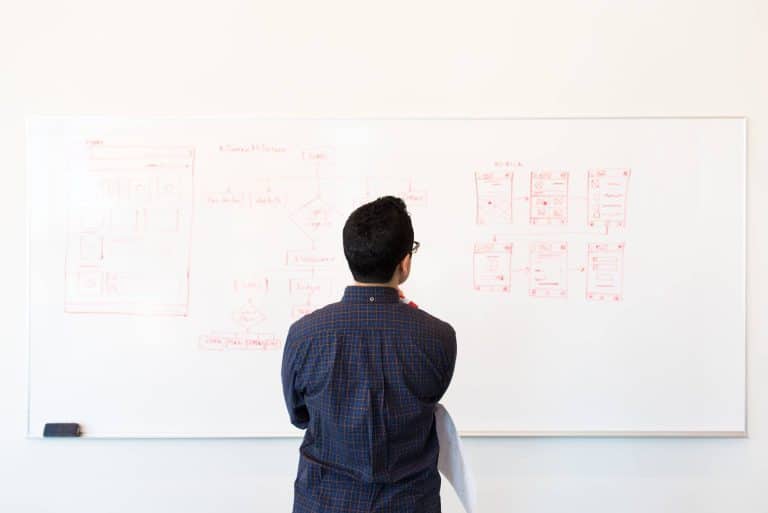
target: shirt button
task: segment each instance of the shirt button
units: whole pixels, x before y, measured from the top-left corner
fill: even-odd
[[[376,301],[375,300],[375,299],[372,295],[370,298],[369,296],[369,301],[372,302]]]

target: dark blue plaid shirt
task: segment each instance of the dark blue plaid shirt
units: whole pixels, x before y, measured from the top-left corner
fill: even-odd
[[[456,339],[453,327],[421,310],[400,303],[397,289],[386,287],[351,286],[346,288],[342,301],[329,305],[302,318],[291,326],[284,349],[282,371],[283,390],[291,422],[299,428],[306,428],[295,486],[294,513],[440,513],[440,477],[436,468],[439,450],[433,408],[446,390],[452,377],[456,356]]]

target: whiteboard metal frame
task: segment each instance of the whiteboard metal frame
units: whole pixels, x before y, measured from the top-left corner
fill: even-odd
[[[116,116],[31,115],[26,117],[25,130],[25,150],[26,220],[26,248],[27,270],[26,274],[27,336],[27,398],[26,439],[43,439],[42,434],[32,434],[31,429],[31,394],[32,351],[31,328],[31,211],[28,132],[31,122],[42,119],[121,120],[244,120],[267,121],[536,121],[565,120],[569,121],[590,120],[740,120],[743,126],[742,171],[741,195],[743,199],[741,236],[743,243],[743,271],[740,277],[744,293],[744,399],[744,430],[705,431],[638,431],[634,430],[554,431],[476,430],[458,430],[461,438],[693,438],[749,438],[749,368],[748,364],[749,342],[749,301],[747,273],[750,264],[748,230],[749,202],[747,185],[749,178],[749,125],[747,116],[731,115],[699,116],[570,116],[475,117],[264,117],[253,115],[150,116],[146,117]],[[178,433],[147,434],[137,433],[89,434],[85,431],[79,438],[99,440],[178,439],[211,440],[298,439],[303,438],[303,432],[297,433],[182,434]]]
[[[459,431],[460,438],[613,438],[717,438],[749,438],[747,431],[595,431]],[[299,440],[303,438],[303,433],[292,434],[278,433],[250,434],[246,433],[224,434],[176,434],[172,433],[156,434],[127,433],[99,434],[90,435],[84,433],[77,439],[108,440],[135,440],[139,439],[164,440],[188,439],[193,440],[254,440],[258,439]],[[40,435],[27,435],[26,439],[44,439]]]

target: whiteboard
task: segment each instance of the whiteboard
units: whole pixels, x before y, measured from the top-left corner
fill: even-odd
[[[458,359],[453,382],[443,402],[466,435],[741,436],[746,434],[745,381],[745,119],[712,118],[369,120],[33,118],[28,121],[29,323],[29,436],[41,436],[45,422],[79,422],[88,437],[219,437],[294,436],[283,403],[280,381],[281,349],[290,322],[339,298],[350,280],[341,246],[341,227],[354,207],[387,193],[405,198],[421,245],[404,291],[424,309],[454,325],[458,335]]]

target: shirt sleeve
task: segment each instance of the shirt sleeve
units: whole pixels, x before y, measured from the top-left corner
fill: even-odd
[[[443,364],[443,376],[441,390],[436,402],[444,395],[452,379],[454,372],[457,355],[457,343],[455,330],[449,325],[448,326],[447,333],[443,340],[444,357]]]
[[[281,374],[284,398],[289,415],[291,423],[295,426],[301,429],[306,429],[309,421],[309,413],[304,401],[303,393],[298,387],[297,379],[298,375],[296,367],[297,355],[297,345],[293,335],[293,329],[290,329],[285,344],[283,354]]]

